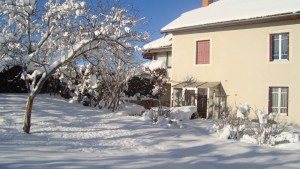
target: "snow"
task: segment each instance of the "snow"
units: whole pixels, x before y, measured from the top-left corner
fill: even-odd
[[[229,140],[223,140],[219,138],[211,131],[213,123],[209,120],[200,119],[185,121],[185,128],[167,128],[156,125],[137,116],[121,116],[115,113],[111,113],[105,110],[82,106],[81,104],[71,103],[58,97],[51,97],[46,94],[38,95],[34,103],[32,118],[31,134],[22,133],[22,126],[26,96],[22,94],[0,94],[0,169],[17,168],[27,169],[40,168],[59,168],[63,169],[72,168],[109,169],[124,168],[157,168],[172,169],[177,168],[196,169],[200,168],[219,169],[243,168],[248,169],[256,168],[267,169],[298,169],[300,164],[299,143],[288,143],[273,147],[269,147]],[[289,129],[300,131],[296,126]],[[161,119],[161,124],[167,120]],[[292,137],[288,133],[285,137]]]
[[[157,69],[167,69],[165,62],[164,62],[160,60],[153,60],[148,62],[147,62],[143,64],[144,69],[148,68],[149,69],[152,71],[156,70]]]
[[[194,113],[198,110],[197,109],[195,106],[184,106],[182,107],[175,107],[171,109],[170,115],[172,119],[183,121],[186,121],[190,119],[193,113]]]
[[[133,115],[142,115],[142,114],[145,110],[145,108],[144,107],[133,103],[125,102],[125,103],[120,105],[121,108],[117,114],[120,115],[124,116]]]
[[[169,35],[166,35],[149,43],[144,45],[142,49],[145,50],[160,48],[170,47],[172,44],[172,36],[173,38],[172,34],[167,34]]]
[[[247,114],[249,111],[249,106],[246,104],[242,104],[238,106],[237,113],[237,117],[240,118],[244,119],[247,115]]]
[[[300,0],[239,0],[222,0],[215,2],[206,7],[199,8],[185,13],[161,29],[162,32],[172,32],[172,30],[183,28],[193,27],[207,25],[225,22],[244,20],[250,19],[254,19],[271,16],[287,14],[294,14],[300,12]]]

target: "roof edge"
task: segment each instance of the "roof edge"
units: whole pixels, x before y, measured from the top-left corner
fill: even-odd
[[[212,28],[229,27],[246,25],[257,24],[275,22],[287,20],[293,20],[300,19],[300,11],[297,12],[293,12],[280,14],[272,15],[261,17],[251,18],[247,19],[235,20],[221,22],[205,24],[201,25],[191,26],[184,27],[171,29],[162,30],[159,32],[164,33],[169,33],[185,31],[191,31],[197,29],[202,29],[200,30]]]

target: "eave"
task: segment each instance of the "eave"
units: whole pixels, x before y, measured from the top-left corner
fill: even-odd
[[[163,30],[160,32],[165,33],[179,33],[192,31],[199,30],[203,30],[212,29],[229,27],[242,26],[248,25],[259,24],[267,23],[284,21],[293,20],[299,20],[300,18],[300,11],[299,11],[295,13],[289,13],[274,15],[264,17],[252,18],[248,19],[234,20],[222,22],[212,23],[200,25],[183,27],[179,28],[169,29]]]
[[[155,48],[151,49],[143,50],[142,54],[143,58],[148,59],[152,59],[152,56],[158,53],[164,52],[168,52],[172,51],[172,46],[168,46],[168,47]]]

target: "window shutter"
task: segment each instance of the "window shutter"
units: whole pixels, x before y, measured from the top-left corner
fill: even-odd
[[[269,61],[273,61],[273,36],[274,35],[270,34],[269,39],[269,47],[270,51],[269,52]]]
[[[289,33],[287,33],[287,35],[288,41],[287,39],[288,43],[288,47],[287,45],[288,51],[287,60],[289,60],[289,53],[290,55],[289,48],[290,50],[289,44],[290,38],[289,37]]]
[[[209,64],[210,62],[210,41],[208,40],[204,40],[206,41],[198,41],[197,44],[197,51],[196,64]]]
[[[287,115],[288,117],[289,107],[289,88],[287,88]]]
[[[269,87],[269,91],[268,96],[269,94],[268,99],[268,113],[270,114],[272,111],[272,87]]]

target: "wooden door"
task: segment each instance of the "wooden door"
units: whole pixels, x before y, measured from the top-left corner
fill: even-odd
[[[197,100],[197,111],[200,118],[206,118],[207,110],[207,96],[205,95],[198,95]]]

